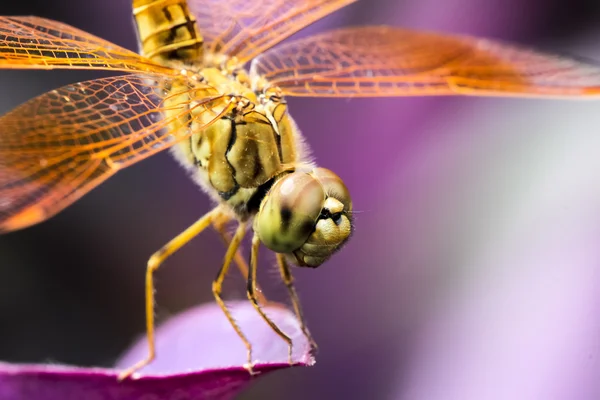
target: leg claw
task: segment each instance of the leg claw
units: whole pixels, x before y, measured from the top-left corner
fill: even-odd
[[[134,379],[137,378],[137,371],[138,371],[148,365],[152,360],[153,359],[147,359],[149,360],[144,360],[136,364],[122,372],[118,375],[117,380],[120,382],[128,378]]]
[[[295,364],[294,363],[292,355],[293,355],[293,344],[291,341],[288,346],[288,363],[291,365]]]
[[[309,331],[305,329],[303,329],[303,332],[305,336],[309,342],[310,346],[310,352],[313,356],[314,355],[318,352],[318,346],[316,342],[313,338]]]
[[[259,372],[255,372],[253,366],[254,368],[254,364],[250,362],[243,364],[243,368],[246,369],[251,376],[259,375],[261,373]]]

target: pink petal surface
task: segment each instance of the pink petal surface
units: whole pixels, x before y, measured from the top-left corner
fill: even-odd
[[[100,400],[141,399],[145,400],[162,399],[192,400],[201,399],[231,399],[264,373],[289,367],[287,344],[276,335],[257,314],[249,303],[233,304],[234,316],[253,345],[256,376],[252,376],[243,368],[246,358],[245,348],[218,307],[212,304],[199,307],[175,316],[157,330],[157,357],[155,361],[132,378],[119,383],[116,378],[121,369],[130,365],[144,357],[147,351],[145,337],[140,338],[117,364],[116,369],[86,368],[57,365],[19,365],[0,363],[0,400],[16,399],[59,400],[81,399]],[[293,365],[302,366],[312,365],[314,361],[310,353],[310,346],[303,335],[293,314],[283,308],[270,306],[265,310],[281,328],[294,339]]]

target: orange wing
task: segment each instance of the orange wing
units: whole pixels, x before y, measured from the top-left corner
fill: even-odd
[[[299,30],[356,0],[225,0],[188,0],[190,11],[196,16],[198,25],[206,43],[206,48],[209,53],[237,56],[241,64],[243,64]]]
[[[443,35],[388,27],[364,27],[336,30],[281,45],[254,59],[250,74],[263,76],[268,82],[268,86],[278,86],[284,95],[327,97],[413,96],[458,94],[471,95],[561,97],[580,97],[600,94],[600,68],[565,58],[545,54],[491,40],[460,36]]]
[[[173,75],[178,72],[168,67],[161,66],[135,53],[85,32],[62,23],[37,17],[0,17],[0,68],[17,69],[53,69],[57,68],[78,69],[97,69],[146,72],[154,72]]]
[[[201,118],[207,126],[227,110],[227,97],[214,94],[214,90],[179,78],[170,78],[149,74],[133,74],[89,81],[66,86],[32,99],[0,118],[0,232],[23,228],[48,218],[61,210],[121,169],[169,147],[190,135],[188,124],[191,119]]]

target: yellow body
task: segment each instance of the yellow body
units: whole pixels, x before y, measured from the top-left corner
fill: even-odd
[[[175,60],[197,62],[203,58],[203,41],[193,15],[189,11],[186,0],[133,0],[133,12],[137,27],[142,54],[155,61],[161,63],[168,60]]]
[[[174,131],[184,128],[185,123],[195,133],[188,139],[174,146],[172,152],[182,165],[189,170],[196,181],[215,199],[225,203],[242,219],[246,219],[258,210],[258,203],[254,209],[249,209],[248,203],[259,187],[299,162],[297,147],[300,134],[288,114],[286,103],[260,98],[251,88],[246,71],[240,69],[231,71],[203,65],[201,35],[188,8],[185,0],[134,0],[134,13],[140,38],[142,54],[165,65],[185,68],[198,76],[198,81],[211,86],[219,93],[224,93],[244,99],[248,104],[233,104],[230,111],[208,128],[196,128],[203,125],[205,120],[222,111],[222,107],[183,121],[179,119],[172,123],[170,129]],[[190,107],[194,107],[194,98],[181,100],[181,96],[194,96],[202,99],[207,95],[201,90],[169,99],[173,104],[182,104],[190,100]],[[174,112],[182,113],[180,107]],[[182,90],[174,87],[173,92]]]
[[[252,90],[246,71],[240,69],[229,71],[224,64],[221,68],[203,65],[201,34],[196,26],[194,17],[190,14],[185,0],[134,0],[134,14],[138,28],[142,54],[167,66],[181,67],[198,76],[197,80],[214,88],[217,93],[231,94],[234,101],[237,95],[250,103],[233,104],[228,112],[207,128],[200,128],[208,118],[213,118],[223,107],[198,115],[204,108],[199,108],[196,117],[172,122],[170,127],[172,131],[188,128],[195,132],[188,139],[174,146],[172,152],[184,167],[189,170],[196,181],[215,199],[227,204],[242,219],[246,219],[258,210],[258,203],[254,209],[249,209],[248,203],[259,187],[299,162],[297,149],[299,133],[287,112],[286,103],[261,98]],[[171,104],[184,104],[188,99],[190,107],[194,107],[194,98],[182,99],[181,96],[195,96],[200,99],[206,97],[206,93],[199,90],[168,99]],[[182,113],[180,106],[172,113]],[[173,87],[172,92],[182,91],[177,87]]]

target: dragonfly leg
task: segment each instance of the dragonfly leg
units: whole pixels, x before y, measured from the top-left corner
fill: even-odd
[[[209,227],[213,218],[221,211],[217,207],[202,217],[156,252],[150,257],[147,266],[145,286],[146,296],[146,325],[148,345],[148,356],[134,365],[119,374],[118,379],[120,381],[130,376],[137,371],[146,366],[155,358],[154,317],[154,287],[153,274],[168,257],[175,252],[208,227]]]
[[[228,271],[232,261],[246,233],[246,223],[241,222],[239,225],[233,237],[230,242],[221,268],[218,273],[217,278],[213,281],[212,290],[216,301],[226,316],[232,326],[244,344],[247,350],[247,364],[244,366],[250,374],[254,374],[253,370],[252,353],[252,346],[239,326],[234,319],[221,297],[223,281]]]
[[[232,217],[230,217],[225,214],[220,214],[213,222],[213,226],[227,246],[230,245],[232,238],[230,233],[226,229],[226,224],[232,220]],[[233,261],[246,281],[248,278],[249,269],[246,260],[242,257],[241,252],[237,250],[233,259]],[[260,305],[264,306],[268,304],[268,300],[259,286],[257,284],[257,298]]]
[[[257,235],[255,233],[252,239],[250,263],[250,268],[247,283],[247,294],[248,298],[252,303],[254,307],[264,320],[288,345],[288,360],[291,365],[292,363],[292,348],[293,346],[292,339],[277,326],[264,312],[258,303],[256,293],[256,278],[257,272],[258,250],[260,245],[260,241]]]
[[[283,254],[277,253],[276,256],[282,279],[287,288],[292,304],[295,313],[300,322],[302,331],[308,340],[311,346],[311,351],[316,352],[319,348],[309,331],[302,311],[301,303],[294,286],[294,280],[289,266]]]

